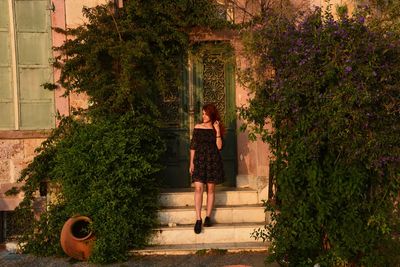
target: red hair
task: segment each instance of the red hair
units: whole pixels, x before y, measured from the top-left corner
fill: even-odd
[[[213,125],[215,121],[219,121],[220,129],[220,134],[222,137],[225,133],[225,128],[222,121],[219,113],[218,110],[214,104],[205,104],[202,109],[207,115],[207,116],[211,117],[210,118]]]

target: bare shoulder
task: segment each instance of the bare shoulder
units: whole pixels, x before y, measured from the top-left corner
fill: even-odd
[[[197,129],[202,129],[205,127],[201,124],[196,124],[194,128]]]

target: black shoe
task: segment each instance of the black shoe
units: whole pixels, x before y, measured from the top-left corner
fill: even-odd
[[[196,220],[195,226],[194,227],[194,231],[196,234],[200,234],[201,233],[202,221],[203,220]]]
[[[204,227],[208,227],[212,226],[210,217],[207,216],[205,219],[203,226],[204,224]]]

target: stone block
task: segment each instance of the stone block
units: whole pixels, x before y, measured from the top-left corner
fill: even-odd
[[[10,160],[8,159],[4,160],[0,160],[0,182],[5,183],[3,182],[8,182],[10,178]]]
[[[250,187],[249,180],[250,178],[251,180],[251,175],[237,175],[236,180],[236,186],[239,188],[248,188]]]
[[[4,160],[8,159],[17,158],[21,159],[24,157],[23,150],[23,142],[20,140],[0,140],[0,160]]]
[[[23,147],[24,153],[24,158],[29,160],[33,159],[33,157],[37,155],[37,152],[35,152],[35,149],[38,148],[45,139],[26,139],[25,138]]]
[[[26,168],[31,161],[30,159],[17,159],[13,160],[10,160],[10,165],[9,182],[13,182],[11,183],[17,182],[17,181],[20,177],[20,175],[23,169]]]

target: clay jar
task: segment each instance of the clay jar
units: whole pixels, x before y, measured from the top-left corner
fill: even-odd
[[[66,254],[71,257],[78,260],[86,260],[90,257],[95,238],[89,228],[91,221],[89,217],[77,215],[67,220],[62,229],[60,238],[61,246]]]

